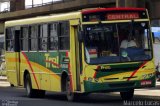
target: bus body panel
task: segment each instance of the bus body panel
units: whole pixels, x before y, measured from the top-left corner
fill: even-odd
[[[60,51],[62,53],[58,54],[59,52],[59,51],[41,52],[38,53],[34,52],[29,52],[23,51],[25,52],[20,53],[21,60],[20,64],[21,76],[20,74],[21,84],[19,84],[24,86],[24,73],[26,70],[29,71],[31,79],[33,89],[40,89],[45,90],[61,92],[61,75],[63,71],[67,72],[68,74],[68,75],[72,76],[72,74],[68,72],[68,69],[70,64],[62,61],[65,56],[66,58],[66,54],[71,54],[67,51]],[[15,24],[15,21],[10,21],[5,23],[5,28],[10,27],[22,25],[26,25],[27,22],[27,25],[31,23],[34,24],[34,23],[36,24],[40,22],[45,22],[50,23],[55,21],[59,21],[74,20],[70,23],[75,26],[76,25],[79,23],[80,13],[81,12],[77,12],[75,13],[71,13],[63,15],[56,16],[52,16],[42,17],[45,19],[43,19],[40,17],[33,19],[28,19],[21,21],[17,21]],[[10,73],[8,70],[8,77],[12,76],[10,77],[13,79],[9,79],[8,78],[9,82],[13,83],[13,85],[17,86],[17,84],[16,78],[17,78],[16,73],[15,71],[14,75],[10,75]],[[37,59],[42,57],[43,54],[43,59]],[[75,33],[74,32],[72,36],[74,36]],[[12,63],[8,62],[6,63],[10,64]],[[54,63],[52,62],[57,61]],[[5,56],[8,57],[8,55]],[[78,20],[75,19],[77,18]],[[57,68],[56,70],[54,69]],[[74,88],[76,88],[75,86]],[[75,18],[72,18],[73,17]],[[77,23],[74,23],[75,22]],[[7,52],[6,53],[7,55]],[[60,57],[62,58],[59,58]]]
[[[25,58],[22,58],[27,60],[22,60],[20,61],[24,61],[21,66],[21,70],[27,70],[30,72],[32,81],[33,83],[33,88],[38,89],[48,90],[55,91],[61,91],[61,80],[60,76],[61,76],[63,70],[64,72],[64,69],[67,73],[68,69],[68,65],[64,64],[61,65],[62,61],[62,58],[65,57],[66,53],[67,52],[62,52],[58,55],[57,52],[38,52],[40,53],[32,52],[23,52],[22,55]],[[61,58],[60,59],[57,57],[60,55]],[[23,72],[25,71],[21,71]],[[26,68],[27,67],[29,68]]]
[[[19,79],[18,73],[18,69],[17,65],[18,61],[19,58],[17,56],[18,54],[14,52],[9,52],[11,53],[5,53],[6,61],[7,76],[8,80],[10,83],[15,85],[16,86],[20,85],[18,83],[18,77]]]

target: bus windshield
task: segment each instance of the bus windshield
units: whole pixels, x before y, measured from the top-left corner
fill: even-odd
[[[123,23],[118,23],[104,24],[84,25],[85,39],[84,37],[85,53],[86,62],[90,64],[104,64],[109,63],[128,62],[133,62],[150,60],[152,57],[152,45],[149,26],[149,22],[127,22]]]

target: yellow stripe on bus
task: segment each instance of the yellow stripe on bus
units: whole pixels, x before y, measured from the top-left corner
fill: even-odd
[[[9,62],[18,62],[20,60],[17,58],[7,58],[5,59]]]
[[[39,68],[39,69],[44,71],[48,73],[51,73],[52,76],[59,80],[60,80],[60,76],[57,75],[57,74],[43,66],[34,62],[30,62],[32,66]]]
[[[60,80],[60,76],[56,75],[57,74],[52,71],[41,65],[34,62],[31,62],[30,60],[30,62],[32,66],[37,68],[48,73],[49,73],[54,77],[59,80]],[[19,59],[17,58],[7,58],[7,61],[12,62],[19,62]],[[21,60],[20,59],[21,63],[27,64],[26,60],[22,59]],[[36,71],[36,70],[35,69],[35,71]]]

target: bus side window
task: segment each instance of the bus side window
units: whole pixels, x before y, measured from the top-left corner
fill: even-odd
[[[25,26],[21,28],[21,39],[20,37],[21,43],[21,50],[26,51],[28,51],[28,39],[29,31],[29,27],[27,26]]]
[[[29,33],[30,37],[29,38],[30,46],[29,50],[33,51],[37,51],[38,45],[38,38],[37,40],[38,36],[38,25],[32,25],[30,28],[30,35]]]
[[[40,29],[39,33],[40,31],[39,38],[39,48],[38,46],[39,50],[47,50],[47,46],[48,32],[48,24],[43,24],[39,26]]]
[[[49,40],[49,50],[58,50],[58,23],[51,23],[53,24],[49,24],[49,35],[48,40],[49,38],[48,42]]]
[[[7,28],[6,31],[6,50],[9,51],[14,51],[14,35],[15,29],[13,28]]]
[[[70,32],[69,29],[69,22],[65,21],[66,22],[61,22],[60,25],[59,29],[60,27],[59,41],[59,46],[60,50],[69,50],[70,48],[70,40],[69,35],[70,37],[69,32]]]

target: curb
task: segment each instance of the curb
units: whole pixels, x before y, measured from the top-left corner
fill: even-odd
[[[7,77],[5,76],[0,76],[0,81],[7,81]]]
[[[7,81],[7,79],[0,79],[0,81]]]
[[[6,81],[0,81],[0,87],[9,87],[10,85],[10,83]]]

